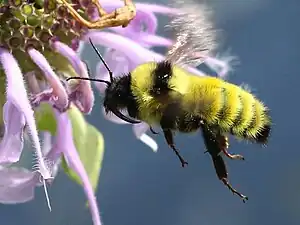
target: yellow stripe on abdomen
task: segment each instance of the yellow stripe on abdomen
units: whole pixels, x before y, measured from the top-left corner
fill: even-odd
[[[253,109],[255,104],[255,100],[253,96],[249,93],[245,91],[242,89],[240,89],[239,94],[240,99],[242,107],[239,115],[232,128],[232,133],[237,136],[239,137],[243,137],[244,135],[245,130],[251,125],[251,123],[255,116],[255,110]]]
[[[189,92],[185,96],[184,102],[188,104],[192,110],[193,114],[197,115],[204,119],[207,123],[212,124],[217,124],[219,116],[224,104],[224,90],[222,87],[222,80],[216,78],[208,77],[197,77],[190,80]]]
[[[237,86],[226,83],[225,82],[224,89],[224,100],[223,108],[219,116],[219,121],[218,123],[220,127],[223,132],[229,132],[233,126],[235,121],[237,120],[241,112],[242,108],[242,103],[240,99],[239,94],[238,88]]]

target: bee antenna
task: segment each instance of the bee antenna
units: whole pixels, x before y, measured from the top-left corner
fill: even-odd
[[[97,82],[101,82],[107,84],[108,86],[112,83],[111,82],[104,80],[91,78],[77,77],[70,77],[65,80],[68,81],[74,79],[81,80],[85,80]]]
[[[110,77],[110,82],[112,82],[113,78],[113,74],[109,67],[102,56],[99,51],[93,43],[90,37],[89,40],[94,50],[98,56],[100,60],[101,60],[108,72]]]

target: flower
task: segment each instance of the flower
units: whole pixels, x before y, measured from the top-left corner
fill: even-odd
[[[0,202],[10,204],[27,202],[33,198],[35,187],[43,185],[48,205],[51,211],[50,202],[45,184],[50,184],[56,175],[57,166],[62,156],[67,163],[68,169],[73,170],[80,180],[87,196],[94,224],[101,225],[98,207],[94,195],[94,191],[84,166],[80,159],[77,146],[73,142],[73,131],[70,120],[76,119],[68,114],[69,109],[75,108],[85,114],[90,113],[94,103],[94,97],[89,81],[74,82],[69,85],[64,82],[66,77],[74,76],[89,77],[87,66],[75,52],[79,47],[80,40],[87,33],[87,29],[71,17],[65,6],[57,4],[56,0],[46,0],[41,3],[33,1],[23,0],[19,1],[0,1],[0,75],[1,79],[0,94],[3,121],[0,119],[0,124],[4,129],[4,134],[0,143]],[[12,164],[19,162],[24,146],[24,133],[29,134],[35,154],[35,160],[33,170],[26,169]],[[46,131],[53,138],[53,142],[48,140],[48,144],[44,145],[49,151],[42,148],[39,134]],[[49,120],[42,109],[44,105],[50,106],[50,111],[54,113],[53,120]],[[85,9],[85,7],[79,4],[77,9]]]
[[[182,34],[189,32],[191,41],[202,43],[192,43],[189,49],[194,49],[208,48],[208,54],[203,55],[203,52],[195,52],[195,58],[204,58],[204,63],[214,71],[221,77],[225,77],[230,70],[229,64],[235,58],[231,57],[213,57],[211,53],[214,49],[216,45],[216,33],[211,21],[203,15],[207,15],[206,8],[201,6],[195,9],[195,5],[186,5],[174,8],[153,4],[136,3],[136,16],[126,28],[114,27],[108,29],[113,32],[105,31],[89,31],[84,37],[85,40],[91,38],[94,44],[106,47],[104,54],[104,59],[115,76],[120,76],[130,71],[140,64],[150,61],[161,61],[166,57],[150,49],[157,46],[169,48],[174,44],[174,40],[160,36],[156,34],[158,26],[156,14],[161,14],[174,17],[173,24],[170,28],[183,29],[182,25],[192,22],[197,24],[191,24],[188,30],[181,31]],[[145,133],[149,130],[149,126],[145,123],[141,123],[133,125],[133,130],[136,137],[147,145],[156,153],[158,147],[155,141]],[[96,78],[105,80],[109,80],[109,76],[108,72],[100,60],[96,68]],[[121,1],[110,1],[106,0],[101,2],[104,9],[110,10],[121,5]],[[113,114],[107,114],[103,111],[105,118],[119,124],[126,124],[128,123],[120,119]],[[105,83],[95,83],[100,93],[104,94],[106,87]],[[203,72],[193,67],[188,67],[188,70],[203,77]],[[201,33],[193,28],[198,27],[202,29]],[[189,14],[191,11],[197,15],[193,17]]]

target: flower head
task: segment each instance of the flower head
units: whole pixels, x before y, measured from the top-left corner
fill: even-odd
[[[81,39],[87,32],[87,28],[78,23],[70,14],[65,6],[58,4],[56,0],[46,0],[41,3],[33,1],[1,1],[0,6],[0,75],[2,84],[0,91],[3,120],[0,119],[0,125],[4,127],[4,134],[0,144],[0,175],[1,179],[0,202],[5,203],[21,203],[33,199],[35,186],[44,185],[49,208],[51,209],[45,183],[51,183],[56,173],[55,166],[62,156],[67,160],[69,166],[82,180],[83,185],[88,197],[93,218],[94,224],[99,225],[100,221],[99,214],[92,187],[74,144],[72,129],[67,112],[73,106],[83,113],[90,113],[94,103],[94,96],[89,82],[78,82],[67,85],[64,81],[66,77],[74,76],[89,77],[88,71],[85,64],[76,53]],[[31,170],[10,165],[19,161],[23,150],[25,131],[29,134],[35,154],[35,160],[32,172]],[[49,142],[49,152],[43,151],[39,137],[42,128],[51,133],[54,141]],[[56,112],[52,123],[45,123],[44,114],[39,112],[44,102]],[[79,4],[78,10],[87,8]],[[36,113],[41,116],[36,120]]]

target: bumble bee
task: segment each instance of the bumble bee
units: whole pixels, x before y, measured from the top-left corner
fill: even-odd
[[[165,60],[158,62],[149,62],[138,66],[130,72],[114,79],[112,72],[90,39],[90,43],[110,74],[110,81],[89,78],[71,77],[67,79],[82,79],[106,83],[107,87],[105,93],[103,105],[107,113],[111,112],[121,119],[129,123],[136,124],[142,121],[148,123],[153,133],[152,126],[161,126],[166,142],[175,153],[184,167],[187,163],[176,148],[173,138],[173,132],[191,133],[200,130],[208,153],[211,155],[218,178],[234,193],[241,197],[244,202],[249,198],[232,188],[228,180],[228,174],[224,160],[221,155],[221,151],[230,159],[244,159],[242,155],[230,154],[227,150],[229,145],[228,138],[229,134],[241,139],[263,144],[267,143],[271,128],[271,120],[268,108],[252,94],[238,86],[215,77],[205,76],[201,77],[187,71],[180,63],[190,65],[196,59],[190,53],[198,50],[205,51],[198,38],[203,38],[203,33],[197,31],[197,21],[203,21],[190,13],[176,18],[171,22],[171,26],[176,32],[176,42],[168,52]],[[126,108],[130,117],[126,116],[119,111]],[[203,15],[200,10],[199,14]]]

